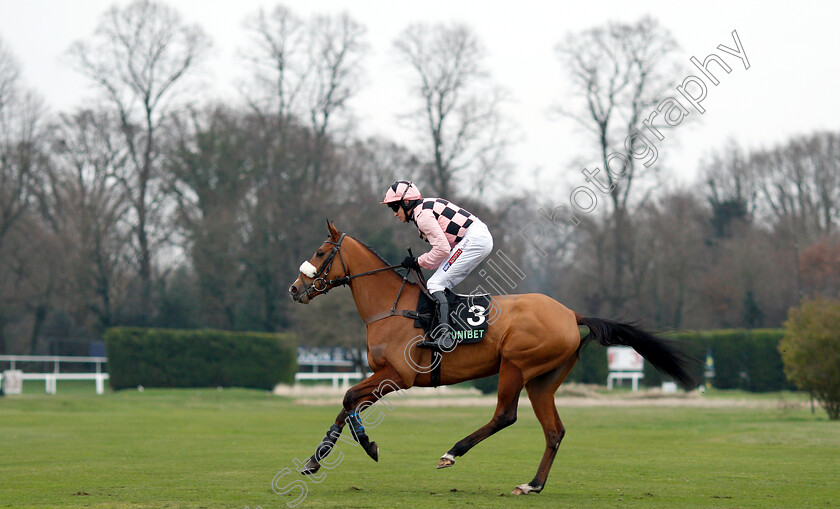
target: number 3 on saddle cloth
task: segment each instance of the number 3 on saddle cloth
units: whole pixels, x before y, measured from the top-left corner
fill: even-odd
[[[459,295],[446,288],[445,293],[449,304],[450,316],[449,322],[452,329],[452,336],[456,344],[467,344],[476,343],[482,340],[486,334],[491,306],[491,298],[489,294],[469,295]],[[440,322],[436,310],[436,302],[427,296],[424,292],[420,292],[417,308],[418,316],[415,321],[415,327],[422,328],[427,335],[431,333]]]

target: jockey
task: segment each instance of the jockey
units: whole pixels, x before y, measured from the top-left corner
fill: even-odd
[[[423,198],[416,186],[408,181],[397,181],[387,190],[382,204],[387,204],[402,222],[414,221],[422,238],[431,244],[431,250],[418,257],[407,256],[401,263],[402,267],[419,269],[421,267],[437,271],[427,280],[427,288],[439,305],[441,321],[444,333],[417,345],[421,347],[451,349],[453,345],[449,320],[448,303],[444,293],[445,288],[451,289],[466,278],[469,274],[492,251],[493,239],[486,226],[473,214],[442,198]]]

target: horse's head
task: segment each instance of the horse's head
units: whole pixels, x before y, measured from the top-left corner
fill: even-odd
[[[290,287],[289,292],[294,301],[307,305],[311,299],[318,295],[325,293],[334,287],[348,283],[345,263],[341,253],[341,245],[345,235],[337,230],[331,221],[327,221],[329,237],[316,251],[310,259],[302,264],[299,269],[300,275]]]

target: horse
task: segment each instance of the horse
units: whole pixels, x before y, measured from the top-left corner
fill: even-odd
[[[359,413],[392,391],[434,385],[430,366],[440,363],[439,385],[450,385],[499,373],[496,411],[488,423],[456,443],[438,462],[437,469],[450,467],[478,443],[516,422],[520,392],[525,389],[544,433],[546,446],[535,476],[530,482],[516,486],[511,494],[518,495],[542,492],[565,431],[555,405],[554,394],[575,365],[582,347],[593,340],[605,346],[620,345],[632,347],[659,370],[672,377],[686,389],[696,388],[696,383],[688,368],[693,359],[684,354],[674,341],[663,339],[630,323],[583,316],[544,294],[493,295],[491,303],[498,311],[481,342],[464,344],[445,354],[416,347],[424,334],[403,311],[415,310],[421,287],[408,280],[365,244],[338,230],[327,220],[328,238],[300,268],[300,274],[288,290],[294,301],[304,304],[338,286],[349,286],[359,314],[366,325],[367,362],[373,374],[345,392],[341,411],[314,453],[299,471],[306,476],[316,473],[334,446],[345,425],[349,424],[351,435],[374,461],[378,461],[379,447],[367,435]],[[582,339],[579,326],[588,327],[589,333]]]

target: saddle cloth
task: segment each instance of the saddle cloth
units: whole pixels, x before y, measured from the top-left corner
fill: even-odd
[[[453,340],[460,344],[468,344],[480,342],[485,336],[488,326],[488,315],[490,310],[491,298],[489,294],[471,295],[459,295],[446,288],[445,292],[449,305],[449,322],[452,329]],[[436,308],[436,302],[427,296],[424,292],[420,292],[417,308],[418,316],[415,321],[415,327],[422,328],[427,335],[439,324]]]

